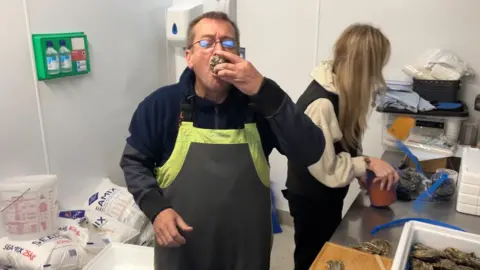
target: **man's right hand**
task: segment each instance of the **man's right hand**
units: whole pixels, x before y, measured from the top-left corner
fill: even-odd
[[[189,232],[193,230],[193,228],[187,225],[177,212],[170,208],[164,210],[158,214],[154,221],[153,225],[155,232],[157,241],[160,246],[165,247],[178,247],[186,243],[186,239],[180,234],[179,229],[185,232]]]

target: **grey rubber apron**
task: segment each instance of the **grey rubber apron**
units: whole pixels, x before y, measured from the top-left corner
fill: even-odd
[[[157,180],[165,195],[170,201],[174,210],[193,228],[193,232],[183,233],[187,243],[177,248],[155,247],[155,270],[269,270],[272,239],[271,208],[269,181],[269,167],[264,154],[259,134],[255,125],[252,121],[252,110],[248,110],[244,129],[217,130],[194,128],[193,120],[194,105],[191,98],[182,103],[180,128],[172,155],[162,167],[156,169]]]

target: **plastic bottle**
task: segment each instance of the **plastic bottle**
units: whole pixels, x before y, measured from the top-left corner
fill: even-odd
[[[59,55],[57,51],[53,48],[53,42],[51,41],[47,41],[46,59],[47,65],[47,73],[50,75],[55,75],[60,73],[59,60]]]
[[[59,50],[60,60],[60,69],[61,73],[68,73],[72,71],[72,66],[71,53],[69,49],[66,46],[65,40],[60,40],[60,46],[61,46]]]

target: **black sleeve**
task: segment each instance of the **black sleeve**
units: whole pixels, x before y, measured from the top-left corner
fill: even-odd
[[[259,92],[251,98],[260,111],[266,118],[276,138],[275,142],[277,150],[283,154],[289,159],[304,166],[309,166],[319,161],[325,149],[325,139],[322,130],[315,125],[308,116],[298,109],[289,96],[272,80],[265,78]]]
[[[124,150],[121,160],[120,165],[123,171],[129,192],[132,194],[137,204],[149,219],[153,222],[156,216],[165,209],[171,207],[168,201],[164,197],[162,191],[159,187],[153,173],[154,167],[154,160],[144,155],[127,143]]]
[[[164,112],[158,109],[162,107],[157,105],[157,100],[149,96],[139,104],[132,117],[129,129],[130,136],[127,138],[127,142],[121,159],[120,164],[124,174],[128,190],[133,196],[137,204],[149,219],[153,222],[158,213],[171,206],[164,199],[162,191],[158,185],[154,175],[154,168],[156,164],[156,157],[162,156],[162,150],[161,141],[163,128],[159,126],[158,119],[164,119]]]

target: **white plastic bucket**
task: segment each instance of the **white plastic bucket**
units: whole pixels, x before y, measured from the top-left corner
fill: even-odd
[[[457,119],[447,119],[445,122],[445,128],[444,126],[445,131],[445,135],[449,141],[457,143],[459,135],[461,127],[462,121],[463,120]]]
[[[6,235],[12,240],[21,241],[36,239],[53,234],[57,229],[58,207],[57,200],[58,194],[57,179],[57,175],[34,175],[11,178],[0,181],[0,205],[3,205],[1,214],[0,225],[6,231]]]

